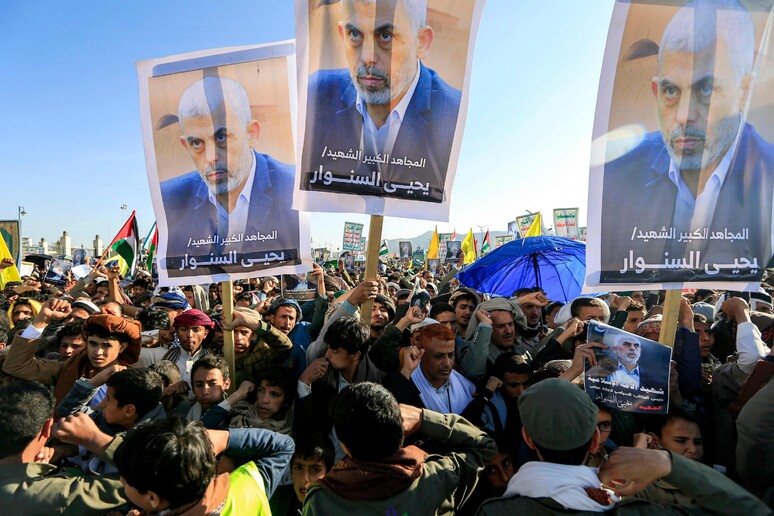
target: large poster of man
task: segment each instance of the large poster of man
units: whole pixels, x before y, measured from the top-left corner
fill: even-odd
[[[684,1],[651,0],[635,2],[619,0],[614,7],[598,98],[590,176],[587,285],[603,291],[611,287],[680,288],[685,284],[718,288],[750,289],[759,281],[772,253],[772,199],[774,192],[774,134],[774,79],[765,64],[772,51],[767,25],[771,17],[771,2],[726,0]]]
[[[141,104],[141,116],[150,189],[159,231],[159,278],[163,285],[177,285],[253,277],[259,275],[303,272],[312,268],[307,219],[291,208],[295,173],[294,156],[295,84],[293,42],[205,51],[142,62],[138,64]]]
[[[304,139],[299,148],[299,171],[294,206],[309,211],[349,212],[409,217],[433,220],[447,220],[450,199],[466,117],[468,88],[475,38],[484,0],[328,0],[324,1],[296,0],[296,35],[299,46],[299,127]]]

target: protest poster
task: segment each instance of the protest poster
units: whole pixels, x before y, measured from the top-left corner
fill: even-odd
[[[19,267],[19,273],[21,277],[31,276],[35,270],[35,264],[31,262],[22,261]]]
[[[87,264],[88,258],[86,249],[81,248],[79,249],[74,249],[72,254],[73,258],[73,265],[78,266],[78,265]]]
[[[402,262],[406,262],[410,261],[413,255],[412,244],[410,241],[399,241],[399,256]]]
[[[524,238],[536,219],[540,212],[529,214],[520,216],[516,218],[516,223],[518,230],[520,238]],[[541,234],[544,234],[545,232],[543,228],[541,228]]]
[[[578,223],[579,208],[562,208],[553,210],[554,224],[554,228],[557,236],[567,238],[573,240],[579,240],[580,238]]]
[[[287,274],[281,276],[280,281],[281,295],[285,298],[295,300],[301,303],[302,302],[315,299],[317,294],[317,286],[314,282],[308,281],[308,273],[298,273],[289,275]]]
[[[521,236],[517,222],[514,220],[515,221],[508,222],[507,228],[507,232],[514,238],[512,239],[517,239],[521,238]]]
[[[296,99],[294,42],[210,50],[138,62],[141,116],[148,180],[159,233],[158,261],[159,278],[162,285],[176,285],[242,279],[270,274],[296,273],[311,269],[311,255],[308,217],[291,208],[295,166],[294,146]]]
[[[668,346],[638,336],[617,328],[593,320],[588,322],[588,342],[597,342],[607,345],[606,349],[595,348],[597,364],[592,367],[587,360],[585,367],[585,390],[593,400],[613,409],[629,412],[656,414],[666,414],[669,407],[669,380],[672,349]]]
[[[3,238],[12,258],[16,264],[20,264],[21,244],[19,222],[18,220],[0,220],[0,236]]]
[[[58,286],[63,286],[66,284],[68,275],[74,264],[70,261],[59,259],[53,259],[50,263],[43,281],[50,284]]]
[[[452,241],[448,241],[446,247],[446,251],[444,255],[444,263],[457,263],[462,256],[462,252],[461,247],[462,242],[458,240],[454,240]]]
[[[354,271],[355,269],[355,257],[354,255],[350,253],[343,257],[344,261],[344,266],[346,270],[350,271]]]
[[[586,292],[641,289],[717,288],[739,290],[755,289],[772,254],[772,196],[774,185],[774,120],[770,115],[774,100],[774,78],[767,68],[772,51],[770,28],[772,20],[772,2],[695,2],[652,0],[633,2],[619,0],[614,4],[598,94],[590,165],[588,239]]]
[[[432,258],[427,260],[427,270],[431,272],[437,276],[441,274],[441,260],[436,258]]]
[[[420,268],[424,266],[425,262],[425,251],[419,248],[413,251],[412,258],[412,266]]]
[[[500,247],[506,243],[514,240],[512,235],[502,235],[500,236],[496,236],[494,237],[495,241],[494,244],[495,249]]]
[[[360,250],[363,248],[361,240],[362,238],[363,224],[349,222],[345,222],[342,247],[342,250],[346,250],[355,251]]]
[[[439,257],[445,257],[447,246],[448,241],[452,241],[453,233],[438,233],[438,241],[439,245],[438,254]]]
[[[420,3],[401,0],[384,0],[377,2],[296,0],[296,39],[298,43],[299,133],[304,139],[297,149],[300,166],[294,199],[294,208],[310,211],[343,212],[408,217],[439,221],[448,220],[450,200],[465,123],[474,45],[484,0],[430,0]],[[380,29],[390,27],[389,35]]]

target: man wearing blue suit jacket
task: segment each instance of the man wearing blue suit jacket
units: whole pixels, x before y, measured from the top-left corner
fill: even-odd
[[[444,187],[462,94],[444,82],[435,72],[422,64],[421,60],[428,52],[433,40],[433,29],[426,24],[427,0],[341,0],[342,19],[337,27],[344,46],[349,69],[320,70],[310,77],[302,183],[302,190],[333,191],[436,202],[444,201]]]
[[[186,89],[179,102],[178,115],[182,130],[181,142],[193,160],[197,170],[161,183],[161,191],[167,222],[168,240],[165,266],[171,276],[245,272],[286,263],[298,263],[299,227],[298,212],[291,210],[294,174],[293,167],[251,149],[260,134],[260,124],[252,118],[247,93],[239,83],[225,77],[211,76],[195,82]]]
[[[710,0],[690,3],[678,10],[663,33],[658,56],[658,75],[652,79],[652,90],[657,103],[661,132],[648,134],[633,151],[605,165],[602,209],[601,282],[606,283],[759,280],[772,254],[772,197],[774,193],[774,147],[762,139],[744,119],[752,81],[755,32],[749,13],[735,0]]]

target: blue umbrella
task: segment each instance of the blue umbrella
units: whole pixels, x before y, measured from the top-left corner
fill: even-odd
[[[486,294],[510,297],[515,291],[521,288],[541,287],[551,301],[567,302],[581,294],[586,270],[586,247],[585,243],[560,237],[544,236],[536,236],[508,242],[475,262],[457,275],[462,285],[473,288]]]

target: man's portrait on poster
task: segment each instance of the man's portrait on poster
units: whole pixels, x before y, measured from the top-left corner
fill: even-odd
[[[605,163],[601,213],[601,283],[629,283],[738,280],[758,279],[772,255],[772,197],[774,193],[774,147],[762,138],[746,117],[755,78],[755,27],[749,12],[736,0],[693,0],[678,8],[662,33],[656,56],[657,72],[651,79],[650,89],[660,130],[645,134],[634,149]]]
[[[180,143],[185,148],[195,167],[194,171],[161,182],[161,192],[169,233],[165,265],[169,272],[179,276],[201,274],[203,270],[211,272],[242,272],[296,262],[298,258],[298,213],[291,209],[294,167],[252,149],[261,135],[261,124],[251,116],[249,95],[240,83],[229,78],[215,75],[202,78],[189,85],[181,95],[178,108],[178,118],[181,131]]]
[[[431,49],[434,37],[433,29],[427,22],[427,0],[340,0],[341,19],[337,28],[348,66],[343,69],[320,69],[309,77],[306,134],[302,162],[301,189],[409,199],[441,203],[444,199],[444,187],[461,99],[461,92],[447,84],[437,73],[421,62]]]

